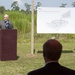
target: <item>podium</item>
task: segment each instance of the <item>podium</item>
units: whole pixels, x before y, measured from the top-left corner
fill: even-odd
[[[17,58],[17,30],[15,29],[4,29],[0,30],[0,61],[14,60],[18,59]]]

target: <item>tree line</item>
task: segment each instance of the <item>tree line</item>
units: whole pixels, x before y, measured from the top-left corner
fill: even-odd
[[[8,9],[8,11],[19,11],[23,13],[30,14],[31,12],[31,5],[27,3],[24,3],[25,9],[24,11],[24,9],[20,9],[20,7],[18,5],[18,1],[14,1],[11,5],[11,10]],[[4,6],[0,6],[0,13],[3,14],[5,10],[6,10]],[[35,10],[36,12],[38,6],[39,7],[42,5],[41,2],[37,2],[36,7],[35,5]]]
[[[19,11],[23,13],[30,14],[31,12],[31,5],[27,3],[24,3],[25,9],[24,11],[24,9],[20,9],[20,7],[18,5],[18,1],[14,1],[11,5],[11,10],[9,11]],[[42,3],[41,2],[37,2],[37,3],[34,10],[36,12],[38,7],[42,6]],[[2,13],[3,14],[5,10],[6,10],[4,6],[0,6],[0,13]],[[65,7],[69,4],[65,3],[60,3],[62,4],[58,7]],[[72,2],[71,6],[72,5],[74,8],[75,6],[75,2]],[[9,9],[8,8],[8,10],[9,10]]]
[[[58,7],[65,7],[69,4],[65,3],[60,3],[62,4]],[[71,6],[75,7],[75,2],[72,2]]]

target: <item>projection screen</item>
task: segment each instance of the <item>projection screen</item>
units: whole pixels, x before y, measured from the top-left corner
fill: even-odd
[[[57,8],[55,7],[38,7],[37,10],[37,33],[44,33],[42,34],[47,33],[58,33],[58,34],[62,33],[75,34],[75,8],[64,8],[60,7],[62,8],[58,7]]]

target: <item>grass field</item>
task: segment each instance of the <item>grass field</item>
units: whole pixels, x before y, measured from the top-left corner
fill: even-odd
[[[17,50],[17,54],[19,58],[17,60],[13,61],[0,61],[0,75],[27,75],[28,72],[32,70],[37,69],[43,66],[44,66],[44,61],[42,55],[42,53],[38,53],[38,51],[42,51],[42,44],[44,43],[37,43],[33,44],[35,45],[35,52],[37,52],[33,55],[30,54],[30,43],[18,43]],[[59,62],[61,63],[59,64],[63,64],[62,65],[75,70],[75,53],[73,51],[75,47],[75,43],[62,43],[63,45],[63,52],[61,58]]]

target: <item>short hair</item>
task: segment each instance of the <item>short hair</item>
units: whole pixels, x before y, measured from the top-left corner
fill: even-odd
[[[51,39],[47,41],[46,41],[43,46],[43,56],[53,61],[56,60],[54,61],[58,61],[59,57],[60,58],[62,51],[62,44],[56,40],[55,39]]]

